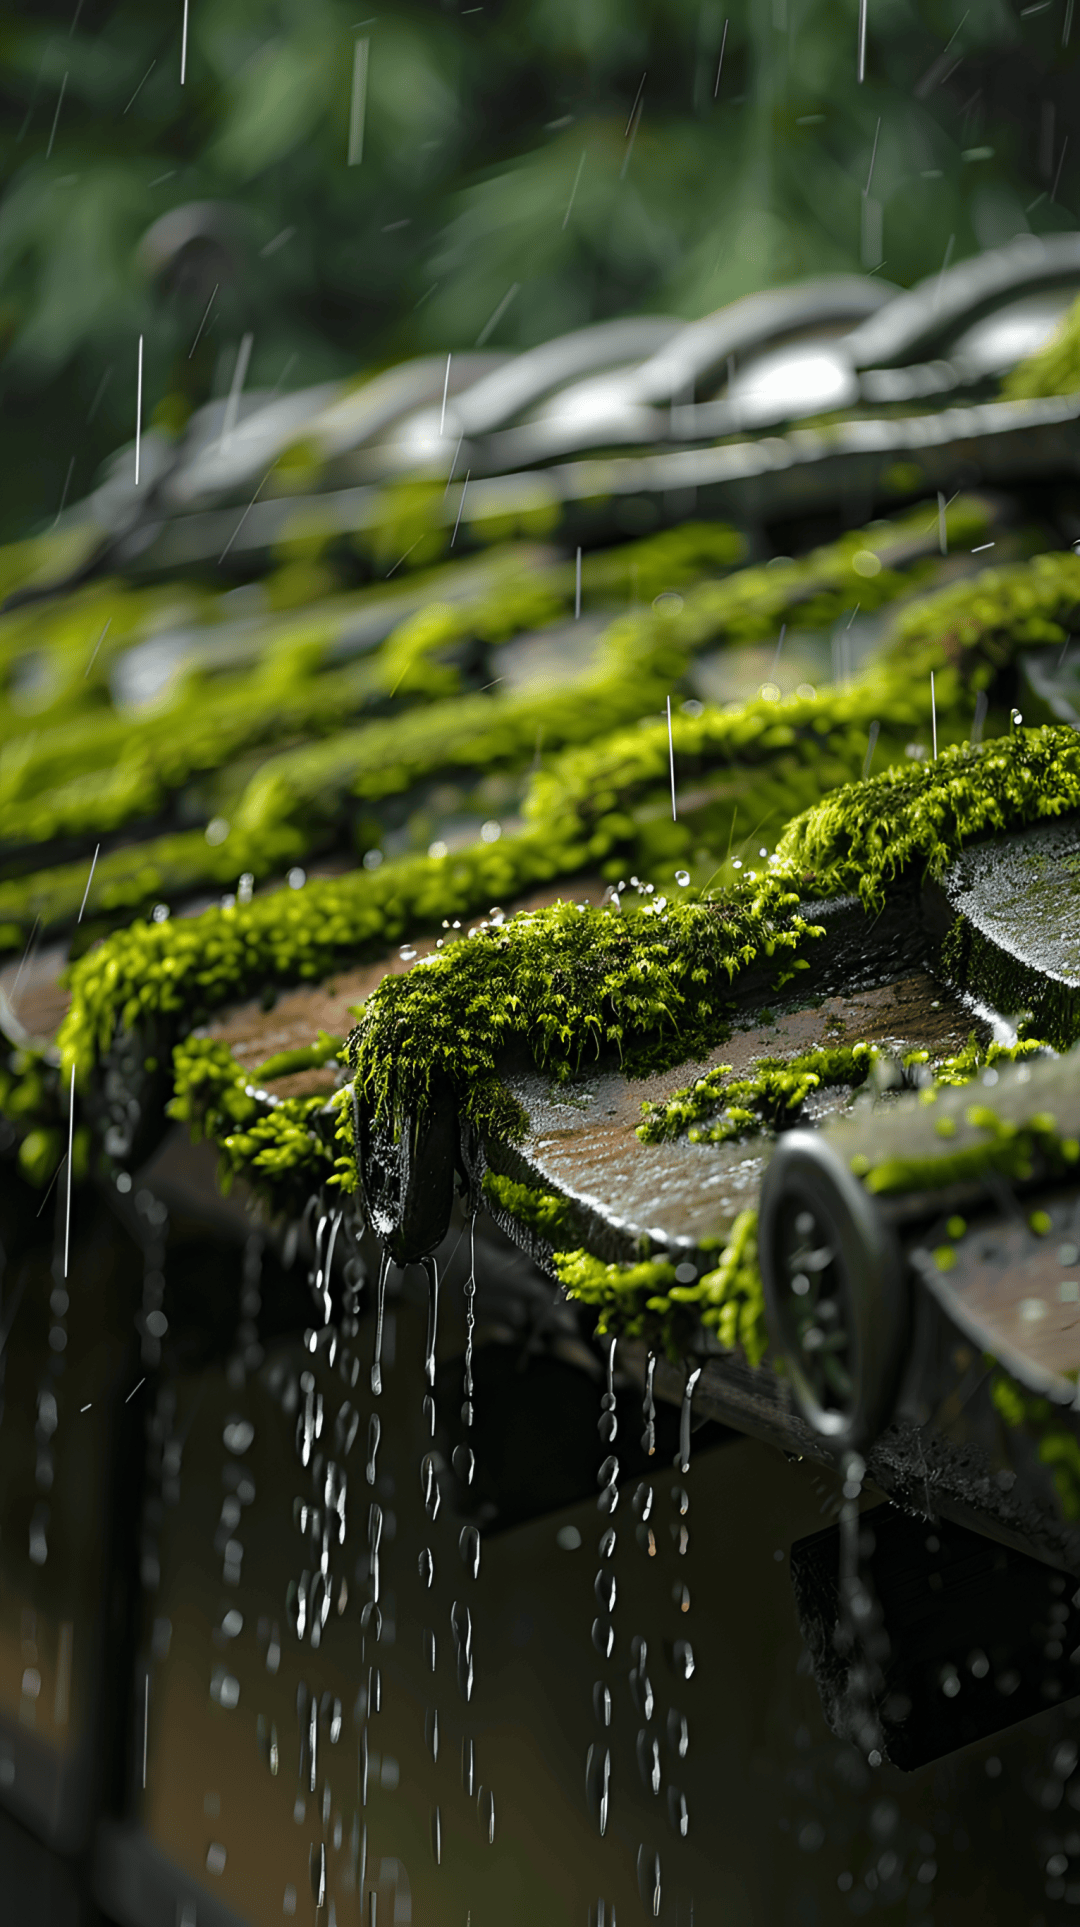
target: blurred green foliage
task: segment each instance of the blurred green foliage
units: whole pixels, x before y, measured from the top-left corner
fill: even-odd
[[[866,84],[856,78],[857,0],[496,0],[461,9],[409,0],[369,20],[339,0],[190,0],[185,85],[179,84],[184,0],[153,8],[123,0],[10,0],[0,20],[0,415],[7,458],[0,476],[0,535],[18,534],[86,491],[104,454],[133,434],[137,335],[146,338],[146,413],[171,426],[228,381],[241,334],[255,336],[247,386],[288,388],[432,348],[472,347],[509,293],[488,345],[522,346],[615,312],[660,310],[695,317],[748,290],[835,268],[879,268],[902,284],[1022,230],[1073,226],[1067,198],[1080,158],[1071,93],[1070,0],[1022,11],[1007,0],[870,0]],[[153,224],[171,210],[211,202],[201,242],[177,258]],[[354,47],[369,42],[360,158],[348,164],[359,126]],[[214,287],[218,289],[194,354],[190,350]]]

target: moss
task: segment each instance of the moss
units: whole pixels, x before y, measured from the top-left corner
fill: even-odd
[[[299,1217],[312,1192],[328,1185],[351,1191],[356,1185],[355,1164],[343,1171],[337,1157],[343,1093],[328,1101],[319,1097],[279,1099],[257,1092],[224,1043],[206,1038],[190,1038],[176,1048],[173,1061],[174,1095],[167,1108],[169,1116],[187,1123],[194,1137],[205,1136],[215,1143],[220,1154],[219,1174],[226,1191],[236,1177],[243,1177],[275,1212]]]
[[[1009,1430],[1025,1429],[1036,1441],[1039,1459],[1050,1471],[1064,1517],[1070,1524],[1080,1519],[1080,1440],[1060,1422],[1059,1410],[1044,1397],[1030,1394],[999,1366],[991,1377],[989,1397]]]
[[[916,1158],[893,1158],[874,1164],[861,1153],[852,1160],[852,1168],[874,1195],[888,1196],[923,1190],[939,1190],[955,1184],[977,1182],[994,1174],[1020,1182],[1027,1182],[1040,1170],[1057,1176],[1074,1174],[1080,1158],[1080,1143],[1074,1138],[1060,1134],[1052,1117],[1037,1112],[1020,1125],[1000,1118],[987,1104],[970,1105],[966,1113],[966,1124],[984,1134],[981,1140],[956,1150],[946,1150]]]
[[[566,1200],[553,1194],[546,1193],[488,1169],[483,1178],[483,1190],[488,1199],[504,1212],[537,1234],[557,1252],[566,1244],[571,1214]]]
[[[1080,810],[1080,740],[1070,727],[1049,725],[1038,729],[1019,729],[977,751],[967,744],[943,751],[935,761],[905,769],[891,768],[861,783],[846,785],[788,826],[773,858],[778,876],[801,876],[824,896],[857,893],[868,911],[881,911],[888,883],[916,865],[924,876],[938,877],[969,840]]]
[[[1080,390],[1080,300],[1076,300],[1068,310],[1050,341],[1011,372],[1003,382],[1003,393],[1011,399],[1031,399],[1042,397],[1073,394]]]
[[[796,897],[773,884],[756,891],[748,884],[739,897],[720,903],[669,903],[661,896],[637,911],[566,904],[483,927],[403,977],[385,977],[364,1006],[348,1047],[357,1095],[381,1129],[397,1133],[406,1117],[424,1108],[433,1078],[448,1078],[464,1114],[480,1131],[516,1138],[522,1129],[521,1115],[497,1078],[497,1053],[511,1041],[527,1047],[535,1062],[563,1078],[601,1051],[616,1051],[623,1061],[654,1064],[662,1053],[671,1061],[706,1043],[722,1016],[725,990],[751,962],[790,956],[816,933],[796,911]]]
[[[436,777],[524,767],[542,740],[547,750],[593,741],[663,703],[696,652],[710,642],[742,643],[773,634],[779,620],[830,621],[855,599],[880,603],[910,586],[913,558],[928,546],[923,522],[909,517],[844,538],[798,562],[748,570],[689,589],[682,607],[631,611],[612,620],[598,642],[594,666],[570,688],[492,695],[459,693],[458,670],[436,658],[447,645],[474,636],[494,644],[525,627],[555,620],[572,605],[572,570],[565,565],[530,570],[457,604],[433,602],[392,633],[374,662],[327,673],[325,654],[346,616],[339,605],[299,616],[258,670],[223,680],[189,675],[183,702],[145,719],[104,718],[104,728],[64,725],[16,757],[6,801],[5,834],[15,843],[112,830],[160,811],[192,774],[226,768],[242,750],[298,735],[309,739],[267,757],[228,806],[228,834],[220,846],[208,847],[196,831],[113,852],[93,898],[108,915],[127,913],[248,871],[259,881],[343,839],[358,800],[373,803]],[[14,948],[35,917],[49,930],[71,925],[83,894],[77,865],[0,884],[0,924]],[[667,585],[680,567],[692,575],[733,541],[723,527],[676,542],[670,534],[619,552],[590,559],[593,580],[629,567]],[[342,730],[340,724],[379,692],[421,707]],[[868,584],[852,565],[867,543],[905,567],[884,569]],[[970,534],[986,522],[982,505],[958,503],[949,513]],[[852,749],[849,770],[859,766],[865,745]]]
[[[816,933],[797,912],[799,893],[829,895],[857,891],[869,912],[882,908],[887,883],[907,869],[940,870],[969,835],[1056,813],[1080,803],[1080,749],[1071,730],[1022,731],[982,751],[953,752],[929,766],[848,786],[788,827],[765,877],[743,883],[718,902],[673,902],[655,896],[643,912],[563,905],[478,931],[406,977],[386,977],[368,1001],[348,1047],[359,1100],[387,1130],[424,1105],[433,1075],[447,1077],[465,1113],[478,1128],[516,1137],[521,1124],[496,1076],[496,1053],[512,1040],[528,1049],[535,1061],[567,1076],[585,1058],[608,1048],[636,1064],[679,1060],[716,1037],[726,988],[753,963],[805,966],[801,951]]]
[[[598,1311],[597,1333],[643,1340],[676,1360],[699,1344],[701,1327],[713,1334],[725,1350],[741,1350],[752,1366],[760,1364],[768,1344],[762,1286],[757,1261],[757,1213],[747,1210],[738,1215],[716,1265],[693,1284],[676,1284],[674,1264],[653,1259],[633,1266],[608,1265],[583,1250],[555,1253],[556,1270],[569,1297]]]
[[[900,676],[924,683],[931,670],[951,669],[965,689],[987,689],[997,673],[1011,663],[1020,648],[1064,643],[1080,599],[1080,556],[1067,549],[1037,556],[1028,562],[982,570],[976,578],[959,580],[916,600],[899,614],[892,628],[887,662]]]
[[[644,1121],[636,1130],[643,1142],[656,1143],[676,1137],[686,1129],[692,1142],[723,1142],[738,1138],[746,1132],[792,1124],[811,1092],[823,1085],[859,1086],[865,1081],[877,1056],[877,1048],[864,1042],[853,1046],[818,1049],[786,1059],[768,1057],[756,1061],[752,1077],[732,1078],[730,1066],[721,1065],[659,1105],[643,1104]],[[710,1121],[721,1104],[724,1110],[720,1118]]]
[[[321,1068],[337,1059],[344,1046],[344,1039],[330,1034],[320,1028],[316,1044],[283,1051],[271,1056],[251,1074],[253,1081],[259,1084],[310,1069]]]

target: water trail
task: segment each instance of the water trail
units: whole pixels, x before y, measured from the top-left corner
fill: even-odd
[[[376,1311],[376,1325],[373,1362],[371,1369],[371,1391],[376,1396],[380,1396],[382,1391],[382,1354],[385,1314],[385,1298],[387,1277],[391,1258],[385,1249],[381,1254],[377,1288]]]
[[[693,1392],[701,1375],[702,1367],[698,1366],[688,1374],[683,1396],[680,1414],[680,1436],[679,1441],[678,1468],[684,1476],[689,1471],[691,1440],[691,1412]]]
[[[433,1257],[424,1259],[423,1264],[429,1286],[427,1339],[425,1353],[425,1374],[428,1386],[433,1389],[435,1381],[435,1355],[437,1332],[439,1293],[439,1281],[437,1263]],[[434,1417],[434,1407],[432,1403],[431,1413],[432,1421]]]
[[[475,1214],[470,1225],[470,1271],[464,1287],[466,1318],[466,1340],[464,1370],[464,1397],[462,1409],[462,1421],[468,1427],[472,1427],[474,1390],[473,1373],[473,1351],[474,1345],[476,1284],[475,1275]]]
[[[368,1453],[365,1471],[367,1483],[374,1487],[377,1475],[377,1454],[381,1438],[382,1426],[378,1413],[373,1413],[369,1419],[368,1438]]]
[[[859,1504],[865,1477],[865,1463],[858,1453],[850,1452],[844,1456],[840,1535],[840,1622],[836,1634],[837,1650],[848,1659],[847,1699],[850,1734],[873,1768],[882,1765],[883,1745],[877,1706],[883,1685],[882,1664],[887,1653],[887,1641],[873,1588],[863,1567]]]
[[[480,1566],[481,1546],[479,1529],[472,1523],[462,1528],[459,1538],[459,1551],[463,1562],[470,1577],[474,1580],[478,1578]]]
[[[380,1566],[379,1555],[383,1526],[383,1514],[381,1506],[374,1502],[369,1506],[368,1522],[368,1540],[370,1560],[370,1577],[372,1602],[377,1605],[379,1601],[380,1591]]]
[[[593,1688],[593,1709],[602,1734],[601,1743],[589,1746],[586,1762],[586,1793],[602,1837],[606,1834],[610,1811],[611,1779],[611,1751],[608,1742],[612,1717],[612,1693],[606,1681],[598,1680]],[[610,1523],[601,1533],[598,1542],[599,1569],[594,1580],[594,1595],[600,1610],[592,1625],[592,1642],[605,1663],[610,1663],[615,1647],[615,1631],[612,1617],[617,1597],[617,1584],[613,1566],[618,1534]],[[607,1352],[605,1389],[601,1399],[601,1415],[597,1427],[603,1443],[612,1444],[617,1434],[616,1399],[614,1385],[616,1342],[612,1337]],[[619,1458],[610,1452],[598,1471],[598,1510],[611,1516],[618,1506]]]
[[[643,1415],[645,1426],[642,1436],[642,1448],[650,1458],[655,1455],[656,1445],[654,1382],[656,1359],[655,1353],[650,1351],[647,1363]]]

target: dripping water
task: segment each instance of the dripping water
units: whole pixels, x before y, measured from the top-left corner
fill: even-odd
[[[437,1264],[433,1256],[422,1261],[428,1281],[428,1320],[425,1356],[425,1375],[429,1388],[433,1389],[435,1381],[435,1356],[437,1331],[439,1293],[439,1281]],[[434,1403],[432,1399],[430,1407],[432,1431],[434,1427]],[[425,1413],[428,1406],[428,1399],[425,1399]]]
[[[656,1439],[654,1380],[656,1361],[656,1354],[650,1351],[647,1362],[645,1392],[643,1407],[644,1429],[642,1436],[642,1448],[650,1458],[655,1455]]]
[[[377,1287],[376,1310],[376,1325],[373,1362],[371,1369],[371,1390],[376,1397],[382,1394],[382,1353],[385,1315],[385,1301],[386,1285],[390,1262],[389,1253],[384,1250],[381,1255]]]
[[[599,1680],[594,1687],[593,1698],[594,1713],[602,1731],[602,1741],[589,1747],[586,1762],[586,1787],[589,1804],[593,1808],[601,1838],[606,1834],[610,1810],[611,1752],[608,1740],[612,1717],[612,1694],[606,1680]],[[616,1603],[617,1587],[613,1564],[618,1534],[611,1523],[602,1530],[598,1542],[599,1569],[594,1580],[594,1594],[599,1611],[592,1625],[592,1642],[604,1662],[610,1663],[615,1647],[615,1631],[612,1616]],[[601,1415],[597,1428],[603,1443],[612,1445],[617,1434],[616,1400],[614,1385],[616,1342],[612,1337],[607,1349],[605,1389],[601,1398]],[[618,1505],[619,1458],[613,1451],[601,1465],[597,1479],[600,1489],[597,1506],[601,1514],[613,1515]]]
[[[473,1356],[475,1321],[475,1297],[476,1291],[475,1268],[475,1214],[470,1225],[470,1269],[464,1288],[466,1320],[466,1337],[464,1371],[464,1398],[462,1408],[462,1421],[469,1428],[473,1422]]]
[[[376,1458],[381,1438],[381,1421],[378,1414],[374,1413],[370,1416],[368,1432],[368,1451],[365,1471],[367,1483],[374,1487],[377,1474]]]
[[[678,1468],[685,1477],[689,1470],[691,1442],[691,1413],[693,1393],[703,1369],[699,1366],[688,1373],[681,1406],[680,1419],[679,1451],[677,1462]]]

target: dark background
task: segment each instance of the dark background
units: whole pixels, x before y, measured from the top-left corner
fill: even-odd
[[[855,0],[487,0],[479,8],[404,0],[370,18],[356,0],[190,0],[186,84],[180,87],[183,0],[8,0],[0,25],[0,539],[42,526],[88,489],[104,456],[133,437],[137,336],[146,335],[145,417],[179,429],[191,408],[227,387],[241,334],[254,334],[247,388],[294,388],[426,351],[472,347],[513,289],[486,341],[519,348],[608,314],[662,311],[693,318],[746,291],[837,268],[862,268],[904,285],[1017,233],[1073,227],[1080,172],[1074,69],[1080,38],[1071,0],[984,0],[966,12],[961,0],[870,0],[865,84],[857,84]],[[369,43],[362,158],[348,166],[355,42]],[[154,226],[171,211],[209,203],[194,220],[204,239],[176,270],[175,235]],[[195,354],[188,354],[213,287],[219,290]]]

